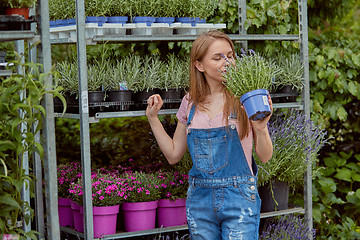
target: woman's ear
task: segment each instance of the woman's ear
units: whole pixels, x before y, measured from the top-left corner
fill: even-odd
[[[203,72],[204,72],[203,66],[202,65],[200,61],[196,60],[195,60],[194,64],[198,71]]]

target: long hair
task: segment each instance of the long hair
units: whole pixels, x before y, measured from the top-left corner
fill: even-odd
[[[215,41],[221,39],[225,39],[230,45],[232,49],[235,59],[234,45],[231,40],[227,35],[220,31],[214,30],[201,34],[193,43],[190,55],[190,75],[189,102],[193,103],[198,107],[206,109],[204,106],[206,103],[206,96],[210,94],[210,89],[206,81],[204,74],[198,70],[195,66],[196,60],[201,61],[208,49],[211,44]],[[249,134],[249,121],[246,113],[241,106],[240,100],[235,98],[224,86],[224,91],[225,99],[223,111],[223,115],[227,126],[228,124],[228,117],[234,112],[236,115],[239,123],[240,129],[240,139],[242,139]]]

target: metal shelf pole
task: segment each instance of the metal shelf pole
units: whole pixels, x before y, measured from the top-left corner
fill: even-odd
[[[239,35],[245,36],[246,34],[247,36],[247,32],[245,28],[246,14],[246,0],[239,0],[238,3],[238,12],[239,30]],[[240,43],[242,48],[246,51],[248,48],[248,44],[247,40],[245,41],[241,41]]]
[[[77,43],[77,55],[79,74],[78,72],[79,80],[79,103],[80,125],[81,149],[81,166],[82,170],[83,192],[84,220],[85,239],[90,240],[94,239],[93,226],[92,197],[91,174],[90,145],[89,122],[88,92],[87,77],[86,47],[85,14],[84,0],[77,0],[76,3]]]
[[[306,120],[310,119],[310,95],[309,72],[309,68],[308,45],[308,25],[307,4],[307,0],[298,0],[299,18],[299,32],[300,38],[301,58],[303,62],[304,66],[304,80],[305,78],[304,90],[302,94],[302,97],[304,105],[304,111]],[[312,206],[312,170],[311,165],[308,165],[306,173],[304,177],[304,196],[305,218],[307,221],[309,229],[313,229]],[[311,233],[309,233],[309,237],[312,237]]]
[[[35,205],[35,228],[38,233],[38,239],[45,239],[44,218],[43,193],[42,176],[43,178],[42,171],[42,161],[40,155],[34,151],[33,156],[33,173],[35,177],[35,199],[34,197]],[[37,55],[37,50],[35,47],[31,48],[32,41],[28,41],[29,53],[29,60],[32,62],[38,62]],[[41,144],[41,139],[40,132],[35,134],[35,142]],[[31,31],[36,33],[36,24],[32,22],[31,27]],[[34,8],[30,8],[30,15],[34,15],[36,12]],[[33,124],[33,129],[36,129],[39,123],[37,122]]]
[[[58,212],[58,202],[57,179],[56,147],[55,136],[55,125],[54,116],[53,95],[49,93],[45,94],[43,104],[46,111],[43,130],[44,164],[45,192],[46,214],[46,221],[47,239],[51,239],[53,240],[60,239],[60,230]],[[43,64],[44,69],[44,73],[49,73],[51,70],[51,54],[49,14],[49,9],[48,0],[40,0],[39,3],[38,13],[37,17],[39,18],[40,25],[38,26],[39,34],[41,37],[41,42],[39,45],[39,62]],[[52,86],[53,84],[51,76],[46,79],[46,86]]]

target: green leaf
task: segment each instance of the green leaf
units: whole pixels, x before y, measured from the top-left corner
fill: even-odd
[[[350,192],[352,193],[348,193],[346,196],[347,203],[348,202],[349,202],[357,206],[360,206],[360,196],[359,198],[355,192]]]
[[[321,189],[323,190],[325,194],[335,192],[336,190],[336,185],[335,181],[331,178],[324,178],[320,180],[319,181],[320,186],[321,184]]]
[[[16,145],[12,142],[8,140],[3,140],[5,141],[0,141],[0,152],[4,152],[8,150],[12,150],[16,149]]]
[[[338,51],[335,49],[330,49],[327,53],[328,58],[331,59],[335,59],[339,57]]]
[[[356,174],[358,173],[352,175],[352,179],[355,181],[360,182],[360,174]]]
[[[320,68],[323,66],[325,58],[324,60],[324,56],[320,55],[319,55],[317,56],[316,57],[316,65]]]
[[[338,108],[337,113],[338,118],[343,121],[346,121],[348,115],[344,107],[342,107],[342,106]]]
[[[287,34],[287,30],[285,26],[281,25],[279,27],[279,33],[282,34]]]
[[[331,194],[328,195],[328,200],[333,204],[343,204],[346,202],[344,201],[340,198],[336,197],[335,195],[331,193]],[[339,216],[337,209],[336,211],[338,216]]]
[[[337,161],[336,161],[334,157],[330,158],[332,157],[328,157],[324,159],[324,162],[327,167],[331,167],[335,168],[338,167]]]
[[[321,209],[314,208],[313,210],[313,214],[312,216],[316,222],[321,222],[322,214],[320,210]]]
[[[5,196],[0,196],[0,203],[7,205],[8,205],[18,208],[16,209],[21,209],[21,208],[18,202],[13,198],[9,195],[3,195]]]
[[[338,172],[334,177],[339,179],[342,180],[350,182],[352,182],[351,176],[353,172],[349,169],[344,167],[345,168],[342,168],[336,171]]]
[[[360,85],[356,82],[352,81],[348,84],[349,90],[349,92],[354,96],[358,96],[360,93],[358,93],[358,89],[359,89],[358,85]]]
[[[357,188],[356,195],[359,199],[360,197],[360,187],[358,190]]]
[[[352,56],[351,54],[351,58],[353,62],[356,66],[360,67],[360,54],[356,54],[358,55],[353,54]]]
[[[273,10],[271,9],[270,8],[267,12],[267,15],[271,17],[276,18],[277,17]],[[282,27],[281,25],[280,27]]]

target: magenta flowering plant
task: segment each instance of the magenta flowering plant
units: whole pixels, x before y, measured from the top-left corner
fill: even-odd
[[[186,198],[187,196],[188,182],[188,175],[186,174],[182,174],[178,172],[158,172],[160,173],[158,177],[161,181],[160,188],[160,193],[161,199],[169,199],[173,200]]]
[[[159,190],[160,181],[156,174],[152,173],[139,172],[126,172],[121,176],[126,180],[127,186],[126,185],[127,192],[126,190],[127,198],[124,200],[127,202],[147,202],[154,201],[160,199],[160,188]]]
[[[98,173],[92,173],[91,177],[92,193],[92,202],[93,206],[114,206],[124,202],[127,197],[126,190],[127,184],[125,180],[111,173],[106,174]],[[80,178],[76,183],[72,183],[69,190],[71,194],[72,200],[79,205],[83,204],[82,178]]]
[[[93,206],[112,206],[117,205],[126,200],[127,196],[126,191],[127,184],[124,179],[110,173],[111,174],[97,174],[92,176],[92,198]]]
[[[62,164],[58,165],[57,169],[58,189],[58,197],[61,198],[69,198],[70,196],[69,190],[70,186],[71,183],[74,182],[77,177],[78,173],[81,171],[80,168],[80,164],[76,162],[69,162],[71,163]]]

